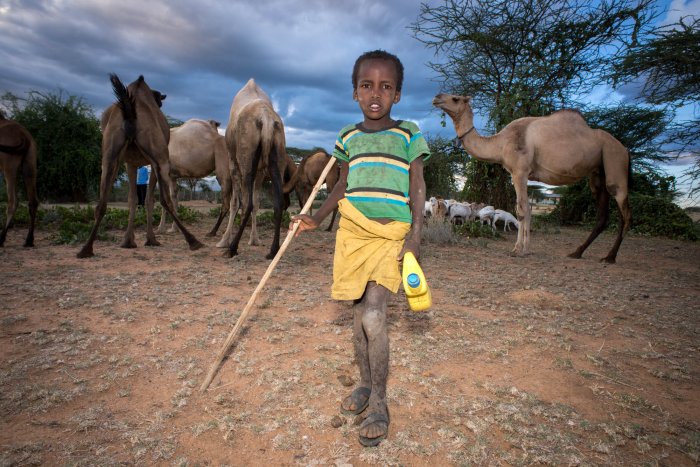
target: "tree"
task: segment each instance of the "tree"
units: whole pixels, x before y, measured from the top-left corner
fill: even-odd
[[[619,103],[613,106],[591,106],[583,112],[587,123],[593,128],[600,128],[615,136],[628,150],[636,171],[651,174],[658,174],[658,163],[668,161],[671,157],[666,153],[659,151],[659,140],[667,129],[672,117],[667,110]]]
[[[680,19],[677,23],[660,27],[652,33],[647,41],[633,45],[627,55],[618,60],[615,64],[612,77],[615,84],[628,83],[640,79],[644,80],[640,95],[652,104],[667,105],[676,108],[687,105],[697,105],[700,100],[700,18],[686,17]],[[700,178],[700,121],[697,117],[678,122],[672,127],[666,142],[675,147],[678,154],[685,153],[695,158],[695,164],[685,173],[691,181],[691,195],[700,194],[700,184],[695,184]]]
[[[648,30],[654,17],[653,0],[612,0],[604,2],[543,0],[445,0],[443,5],[434,7],[422,3],[418,19],[411,27],[415,37],[435,52],[439,59],[430,65],[437,73],[444,89],[451,93],[473,96],[473,106],[477,113],[487,114],[490,131],[497,131],[518,117],[545,115],[559,108],[575,105],[578,97],[586,94],[604,80],[612,60],[633,44],[640,33]],[[505,209],[513,209],[515,196],[508,174],[500,167],[489,166],[484,162],[472,161],[469,168],[469,194],[496,197],[485,200]]]
[[[9,110],[12,118],[25,126],[37,142],[38,152],[38,174],[37,187],[40,198],[53,201],[86,202],[98,192],[101,172],[101,133],[98,119],[94,115],[93,109],[79,97],[71,95],[66,96],[63,92],[43,94],[36,91],[30,91],[25,100],[6,92],[0,99]]]
[[[454,140],[450,140],[440,137],[426,137],[431,152],[431,156],[425,164],[424,171],[424,177],[426,184],[426,195],[431,196],[440,196],[445,198],[449,198],[453,197],[457,190],[455,174],[463,174],[467,158],[463,151],[454,144]]]

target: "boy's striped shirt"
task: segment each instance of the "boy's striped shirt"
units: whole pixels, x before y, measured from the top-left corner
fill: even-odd
[[[418,157],[423,156],[426,160],[430,155],[428,145],[415,123],[406,121],[397,121],[393,126],[384,130],[374,131],[364,130],[360,124],[348,125],[340,131],[333,153],[334,157],[349,163],[349,170],[346,193],[346,198],[368,218],[387,218],[411,224],[412,220],[409,204],[409,164]]]

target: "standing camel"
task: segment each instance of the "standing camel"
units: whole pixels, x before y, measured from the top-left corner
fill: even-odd
[[[295,191],[299,200],[300,208],[304,206],[323,171],[331,156],[326,151],[318,151],[304,158],[301,162],[298,168],[297,180],[295,186]],[[340,168],[337,164],[328,174],[325,181],[328,194],[330,193],[339,179]],[[326,230],[330,232],[332,230],[335,218],[338,210],[335,208],[330,222]],[[312,214],[310,209],[309,214]]]
[[[6,223],[0,234],[0,247],[4,246],[5,241],[8,230],[12,227],[14,215],[17,207],[16,182],[21,168],[27,195],[30,218],[30,224],[24,247],[34,247],[34,232],[38,202],[36,187],[37,171],[37,149],[36,144],[30,133],[19,123],[5,118],[4,114],[0,110],[0,168],[5,178],[8,200],[6,212]]]
[[[433,105],[441,109],[452,119],[458,136],[467,152],[478,160],[500,164],[510,173],[517,197],[517,214],[520,226],[513,254],[522,255],[528,253],[531,213],[527,195],[527,180],[540,181],[550,185],[564,185],[573,183],[590,175],[589,185],[596,199],[597,213],[596,223],[590,235],[569,257],[579,258],[587,248],[607,225],[609,218],[608,206],[611,195],[615,198],[621,217],[620,225],[615,243],[603,261],[614,264],[624,235],[631,225],[631,212],[628,201],[628,192],[630,172],[630,158],[627,149],[615,138],[603,130],[590,128],[578,111],[562,110],[545,117],[527,117],[514,120],[493,137],[481,137],[474,128],[470,97],[440,94],[433,99]]]
[[[296,168],[294,163],[286,152],[286,145],[283,122],[274,109],[271,101],[267,95],[251,78],[233,99],[225,135],[226,144],[229,151],[231,177],[234,182],[234,190],[239,187],[243,211],[242,219],[236,235],[229,243],[228,257],[236,256],[239,243],[246,225],[252,214],[250,245],[256,245],[258,241],[255,215],[259,207],[260,193],[264,179],[268,177],[272,180],[274,219],[274,236],[270,251],[265,258],[273,259],[279,249],[280,232],[282,213],[289,205],[286,195],[293,189],[296,182]],[[230,238],[233,230],[233,220],[238,207],[236,196],[232,196],[228,227],[220,243]],[[290,179],[284,186],[283,181],[288,179]]]
[[[221,187],[222,200],[220,213],[214,227],[206,236],[214,237],[229,209],[232,190],[232,184],[229,167],[229,156],[226,148],[224,136],[218,133],[219,122],[211,120],[190,119],[180,126],[170,129],[170,140],[168,144],[170,168],[170,176],[172,180],[170,195],[173,201],[173,208],[177,212],[178,206],[177,193],[178,189],[177,178],[203,178],[214,172],[217,180]],[[163,234],[166,229],[166,217],[165,212],[161,217],[158,232]],[[176,232],[176,226],[174,222],[168,232]]]
[[[173,217],[175,222],[182,232],[191,250],[195,250],[204,246],[185,227],[176,215],[170,195],[170,166],[168,158],[168,144],[170,133],[167,121],[160,108],[166,96],[148,87],[142,75],[126,88],[115,74],[111,74],[110,78],[117,101],[105,110],[101,118],[102,140],[102,167],[99,199],[95,212],[95,223],[86,243],[76,257],[84,258],[93,256],[93,244],[98,232],[99,225],[105,213],[109,192],[116,178],[119,164],[122,160],[126,163],[129,186],[128,202],[129,206],[129,216],[127,229],[121,248],[135,248],[134,224],[137,199],[136,190],[136,171],[139,166],[150,164],[157,177],[151,177],[148,185],[155,184],[156,178],[160,188],[160,198],[166,211]],[[146,200],[147,234],[146,246],[160,246],[154,235],[152,221],[153,199],[151,188]]]

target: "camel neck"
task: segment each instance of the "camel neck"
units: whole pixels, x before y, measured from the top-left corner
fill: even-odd
[[[478,133],[473,125],[464,125],[460,127],[468,129],[460,131],[456,128],[458,134],[464,148],[471,156],[479,160],[495,163],[500,163],[502,159],[502,146],[492,137],[484,137],[478,134]]]

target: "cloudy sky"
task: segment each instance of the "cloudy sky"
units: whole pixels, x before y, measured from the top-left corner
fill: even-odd
[[[285,123],[288,145],[302,148],[321,147],[331,150],[337,131],[345,124],[362,120],[359,110],[352,98],[351,71],[355,58],[366,50],[385,49],[398,55],[407,69],[402,99],[392,113],[393,117],[416,121],[426,134],[453,137],[454,128],[440,126],[440,115],[431,106],[432,97],[440,90],[433,71],[425,64],[437,58],[411,35],[408,26],[417,19],[421,2],[412,0],[147,0],[0,0],[0,93],[9,91],[23,98],[29,90],[57,92],[61,90],[70,95],[82,96],[98,115],[114,100],[108,75],[115,71],[126,84],[143,74],[150,86],[168,95],[162,110],[168,115],[183,120],[191,118],[217,119],[225,126],[232,98],[249,78],[254,78],[271,97]],[[700,0],[660,0],[660,7],[667,11],[660,20],[667,23],[687,14],[700,14]],[[600,90],[593,99],[611,98],[608,90]],[[427,0],[428,5],[442,4],[443,0]]]

